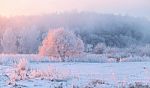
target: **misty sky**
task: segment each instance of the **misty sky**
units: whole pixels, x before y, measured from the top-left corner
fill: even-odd
[[[0,0],[0,15],[8,16],[23,15],[33,15],[46,14],[56,12],[75,11],[73,10],[82,11],[88,11],[104,13],[109,13],[122,14],[126,14],[134,16],[138,16],[149,17],[150,19],[150,0]]]

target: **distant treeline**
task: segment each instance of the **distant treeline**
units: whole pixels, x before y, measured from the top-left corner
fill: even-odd
[[[74,31],[77,36],[81,37],[85,44],[85,48],[88,45],[96,46],[99,43],[103,43],[107,45],[105,46],[124,48],[129,47],[132,45],[144,45],[150,43],[150,21],[144,18],[141,18],[126,16],[108,14],[104,14],[85,12],[79,12],[81,13],[75,12],[68,12],[64,13],[55,13],[47,15],[37,16],[19,16],[7,18],[5,17],[0,17],[0,52],[3,53],[22,53],[26,54],[31,53],[37,53],[38,49],[49,30],[59,28],[61,27]]]

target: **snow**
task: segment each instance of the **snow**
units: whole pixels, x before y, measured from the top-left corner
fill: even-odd
[[[79,76],[79,78],[83,78],[85,77],[87,79],[92,79],[99,78],[97,79],[109,80],[107,81],[111,80],[112,77],[112,80],[114,75],[116,80],[117,78],[117,81],[128,80],[126,81],[131,81],[142,80],[140,81],[150,80],[148,76],[150,76],[150,74],[147,73],[150,73],[150,67],[149,62],[127,62],[125,63],[43,63],[39,65],[40,64],[33,65],[32,63],[31,67],[41,68],[45,67],[44,68],[49,65],[54,67],[58,70],[61,71],[65,70],[69,70],[71,72],[70,76],[71,75]]]
[[[94,88],[114,88],[116,87],[125,85],[125,86],[130,84],[139,83],[149,84],[150,82],[150,62],[130,62],[110,63],[99,63],[71,62],[35,62],[29,61],[28,63],[28,67],[31,69],[37,69],[40,71],[49,71],[52,67],[55,71],[56,72],[52,75],[57,79],[53,80],[49,79],[48,77],[43,79],[42,77],[33,78],[21,80],[16,81],[16,84],[14,85],[8,85],[9,78],[7,76],[8,73],[17,68],[15,66],[6,64],[1,64],[0,67],[0,88],[20,87],[22,88],[26,87],[27,88],[71,88],[85,88],[91,86]]]

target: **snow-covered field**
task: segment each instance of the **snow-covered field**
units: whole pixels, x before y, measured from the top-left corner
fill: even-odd
[[[134,86],[140,86],[140,88],[148,88],[150,87],[145,87],[150,84],[150,62],[130,62],[110,63],[97,63],[77,62],[50,62],[38,61],[32,62],[34,61],[28,61],[26,64],[24,59],[23,61],[19,63],[15,62],[11,62],[15,64],[9,64],[5,62],[7,64],[3,64],[3,61],[1,61],[0,66],[0,88],[13,88],[11,87],[18,88],[124,88],[122,87],[128,88]],[[25,69],[22,70],[23,74],[25,73],[24,77],[20,79],[15,76],[17,75],[22,75],[18,73],[16,69],[20,69],[16,65],[22,66],[24,64],[26,69],[24,70]]]

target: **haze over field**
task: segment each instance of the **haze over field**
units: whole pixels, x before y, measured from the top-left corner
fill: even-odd
[[[148,20],[150,17],[150,0],[79,0],[81,1],[73,0],[0,0],[0,53],[19,53],[23,54],[28,53],[38,53],[39,48],[42,44],[42,42],[48,34],[49,30],[63,28],[66,30],[70,30],[72,31],[83,40],[84,45],[86,50],[88,45],[91,44],[93,49],[99,43],[104,43],[108,47],[126,48],[137,45],[140,46],[150,44],[149,33],[150,35],[150,20]]]

